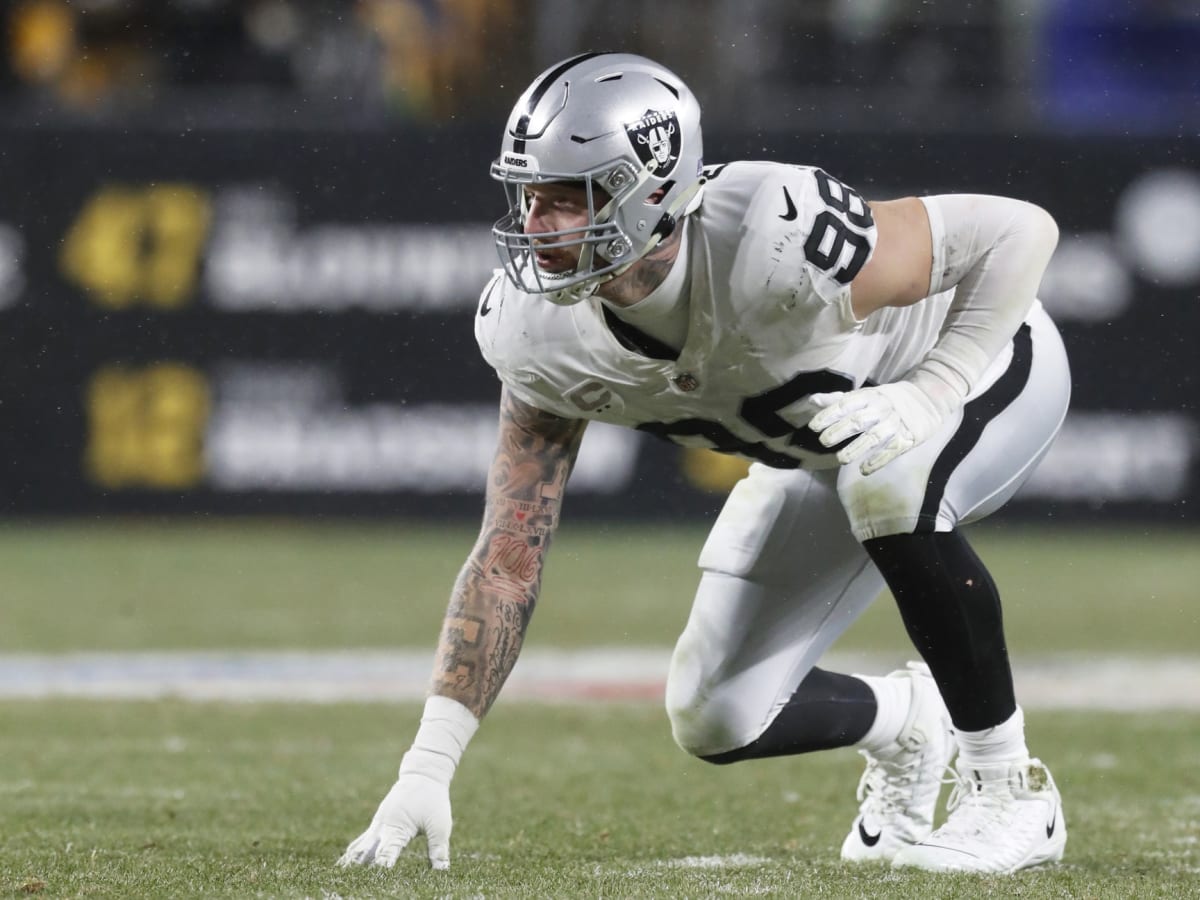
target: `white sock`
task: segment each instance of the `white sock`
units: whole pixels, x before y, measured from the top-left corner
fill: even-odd
[[[1001,724],[981,731],[969,732],[956,729],[956,738],[959,749],[959,762],[967,765],[984,766],[1023,761],[1030,757],[1025,741],[1023,712],[1019,706],[1012,716]]]
[[[883,751],[893,745],[907,721],[912,705],[912,680],[908,678],[894,678],[854,674],[855,677],[865,682],[873,691],[877,704],[877,714],[872,726],[856,745],[871,752]]]

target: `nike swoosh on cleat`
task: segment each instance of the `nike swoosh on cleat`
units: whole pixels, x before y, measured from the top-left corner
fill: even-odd
[[[786,210],[784,214],[778,216],[785,221],[791,221],[796,219],[798,214],[794,203],[786,186],[783,186],[783,190],[786,204]]]
[[[878,833],[871,835],[867,832],[861,820],[858,824],[858,829],[859,835],[863,843],[867,846],[875,846],[880,840],[882,833],[882,828]]]
[[[1046,827],[1046,837],[1049,838],[1053,836],[1055,830],[1057,818],[1057,807],[1056,807],[1053,815]]]

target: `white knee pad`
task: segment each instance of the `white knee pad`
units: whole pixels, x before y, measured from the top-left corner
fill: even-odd
[[[785,547],[790,533],[789,490],[796,493],[795,481],[807,476],[754,464],[748,476],[735,484],[701,551],[698,563],[704,571],[687,626],[676,644],[667,681],[666,704],[676,742],[683,750],[700,757],[740,747],[757,737],[770,721],[752,699],[738,696],[729,683],[730,668],[765,600],[766,589],[754,579],[773,568],[773,561]]]
[[[714,755],[747,745],[763,732],[778,711],[773,707],[778,689],[760,663],[739,671],[737,653],[744,648],[745,630],[753,618],[738,613],[761,603],[764,587],[735,576],[706,572],[702,578],[692,616],[675,646],[666,685],[666,707],[675,741],[684,751],[696,756]],[[766,678],[765,683],[755,684],[756,678]]]
[[[688,752],[702,757],[739,749],[759,737],[828,647],[880,592],[883,581],[848,528],[835,487],[836,473],[773,470],[755,464],[750,475],[735,487],[711,532],[699,559],[704,571],[686,627],[677,644],[669,672],[666,702],[676,742]]]

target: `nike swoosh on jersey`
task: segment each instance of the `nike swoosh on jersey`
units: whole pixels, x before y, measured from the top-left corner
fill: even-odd
[[[867,846],[875,846],[880,840],[882,833],[882,828],[878,833],[871,835],[867,832],[861,820],[860,819],[858,826],[859,835],[863,843]]]
[[[1049,838],[1053,836],[1057,821],[1057,805],[1050,821],[1046,826],[1046,837]]]
[[[798,214],[797,209],[786,186],[782,186],[786,204],[786,212],[778,216],[785,221],[792,221],[796,219]]]
[[[486,292],[482,299],[478,313],[480,317],[485,317],[495,308],[488,305],[488,302],[494,289],[494,284],[493,287]]]

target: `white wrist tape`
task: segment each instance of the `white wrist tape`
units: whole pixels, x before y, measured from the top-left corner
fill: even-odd
[[[403,757],[400,767],[400,774],[420,774],[444,784],[450,783],[462,754],[478,727],[479,721],[464,705],[452,699],[436,695],[427,698],[420,726],[411,748]]]
[[[1058,229],[1052,217],[1039,207],[1019,200],[985,195],[953,194],[921,198],[928,213],[933,241],[933,265],[930,294],[955,287],[955,294],[938,339],[923,361],[905,377],[941,405],[955,397],[961,403],[1016,332],[1033,305],[1044,270],[1058,242]]]

